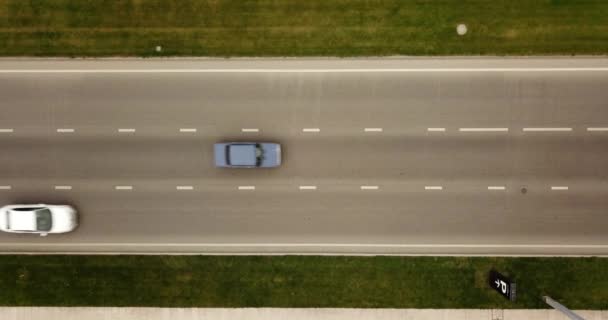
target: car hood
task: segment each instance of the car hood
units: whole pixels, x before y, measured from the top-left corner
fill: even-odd
[[[53,233],[62,233],[71,231],[77,227],[78,223],[76,213],[73,209],[64,207],[56,207],[52,209],[52,214],[53,220],[51,230],[48,232]]]
[[[276,143],[261,143],[260,145],[263,150],[263,154],[261,163],[260,167],[278,167],[281,163],[281,146]]]

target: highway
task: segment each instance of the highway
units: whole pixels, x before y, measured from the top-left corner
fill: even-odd
[[[279,60],[265,59],[142,59],[72,60],[0,59],[0,205],[16,203],[69,203],[80,211],[80,226],[74,233],[44,237],[0,233],[0,252],[126,253],[355,254],[558,255],[608,255],[608,58],[499,59],[447,58],[395,58],[358,60],[340,59]],[[269,141],[283,144],[283,166],[275,170],[233,170],[213,167],[212,144],[221,141]]]

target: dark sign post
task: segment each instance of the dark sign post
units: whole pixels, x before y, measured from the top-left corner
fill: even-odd
[[[502,295],[507,299],[511,301],[515,301],[516,297],[516,284],[506,277],[494,270],[491,270],[489,276],[489,285]]]

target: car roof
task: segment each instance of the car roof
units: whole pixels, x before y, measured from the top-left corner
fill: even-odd
[[[9,226],[11,230],[22,231],[35,231],[37,228],[37,224],[36,215],[35,211],[16,211],[10,210],[8,213]]]
[[[256,165],[257,158],[256,157],[256,148],[255,144],[231,144],[229,147],[229,164],[236,166],[252,166]]]

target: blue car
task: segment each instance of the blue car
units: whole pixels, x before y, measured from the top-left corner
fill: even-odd
[[[259,168],[257,167],[267,168],[278,167],[281,163],[281,148],[280,144],[274,143],[242,142],[231,142],[229,143],[217,143],[214,145],[215,163],[216,167],[243,168]]]

